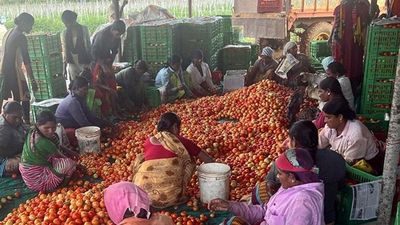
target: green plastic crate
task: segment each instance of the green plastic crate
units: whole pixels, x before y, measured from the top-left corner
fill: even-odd
[[[230,15],[222,15],[218,17],[222,17],[221,24],[222,25],[221,28],[221,32],[232,32],[232,19]]]
[[[224,32],[223,35],[223,46],[224,46],[228,45],[233,44],[233,32]]]
[[[141,50],[140,27],[138,26],[129,26],[126,33],[127,35],[124,41],[123,52],[123,59],[126,61],[130,62],[134,62],[142,58]]]
[[[359,114],[357,115],[359,118],[362,117],[362,121],[365,126],[370,130],[374,132],[380,132],[387,133],[389,125],[389,121],[385,121],[385,114],[383,113],[377,113],[373,114]]]
[[[220,53],[218,65],[219,68],[222,69],[223,73],[228,70],[247,70],[251,61],[251,46],[249,45],[229,45],[221,49]]]
[[[391,52],[397,54],[399,49],[400,43],[400,29],[398,28],[386,28],[382,26],[371,26],[368,28],[367,43],[367,55],[369,54],[378,55],[382,53],[389,52]]]
[[[400,225],[400,202],[397,203],[397,208],[395,220],[394,225]]]
[[[36,100],[37,101],[48,100],[46,99],[65,97],[67,93],[66,84],[64,77],[60,76],[55,79],[51,80],[43,79],[37,79],[36,81],[38,89],[34,92],[32,91],[31,84],[32,83],[28,82],[28,86]]]
[[[253,65],[258,58],[260,53],[260,46],[257,44],[251,44],[251,61]]]
[[[364,79],[363,87],[362,92],[360,112],[363,114],[385,113],[389,113],[390,111],[393,95],[394,83],[388,80],[376,81],[366,80]]]
[[[30,58],[43,57],[50,57],[54,54],[60,53],[61,51],[61,42],[60,35],[61,34],[58,33],[54,34],[48,34],[28,35],[27,37],[28,47],[28,51]]]
[[[352,188],[347,184],[340,193],[341,199],[339,206],[339,210],[337,214],[337,218],[336,225],[356,225],[363,224],[377,220],[373,219],[364,221],[353,220],[349,220],[350,216],[351,208],[352,204],[353,196]],[[346,164],[346,178],[353,180],[359,183],[362,183],[374,181],[382,179],[382,176],[374,176],[350,166]]]
[[[36,80],[37,79],[45,79],[50,80],[62,75],[63,71],[63,66],[61,53],[59,53],[49,58],[41,57],[43,58],[35,58],[31,59],[31,66],[33,74]]]
[[[366,61],[364,71],[364,80],[370,81],[372,80],[373,81],[379,79],[394,79],[396,75],[397,61],[398,57],[396,56],[383,56],[377,55],[373,53],[367,53],[365,61]]]
[[[326,57],[331,56],[331,49],[329,45],[328,46],[328,41],[312,41],[309,46],[310,46],[310,57],[316,58],[318,59],[322,58],[322,59]]]
[[[51,98],[53,99],[43,100],[45,101],[36,102],[31,104],[32,116],[33,122],[36,122],[37,117],[41,112],[46,111],[51,111],[54,115],[56,111],[58,106],[62,99],[63,98]]]
[[[160,94],[157,88],[155,87],[147,87],[146,91],[145,93],[148,104],[151,108],[155,108],[161,105],[161,99]]]

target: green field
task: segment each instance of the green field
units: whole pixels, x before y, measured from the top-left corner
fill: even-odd
[[[0,16],[6,16],[6,27],[9,28],[13,26],[13,18],[22,12],[27,12],[32,14],[35,18],[35,24],[33,29],[33,33],[53,33],[62,31],[64,27],[61,21],[61,14],[64,10],[69,9],[78,13],[78,19],[81,24],[88,26],[90,33],[94,31],[98,25],[102,24],[107,22],[108,9],[111,2],[110,0],[94,0],[90,1],[84,0],[79,0],[84,3],[79,3],[77,1],[37,0],[19,1],[25,3],[16,4],[18,1],[10,0],[8,4],[2,0]],[[140,11],[150,4],[157,5],[167,9],[172,14],[178,18],[188,17],[188,9],[187,0],[135,0],[129,2],[125,9],[125,17],[134,12]],[[193,16],[231,15],[232,12],[233,0],[204,0],[200,1],[193,1]]]

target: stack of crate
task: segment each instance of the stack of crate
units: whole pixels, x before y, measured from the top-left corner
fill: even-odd
[[[140,31],[140,27],[138,26],[129,26],[126,32],[126,36],[123,43],[123,57],[124,61],[133,63],[134,62],[142,58],[141,52]]]
[[[324,58],[332,55],[331,53],[331,49],[329,45],[327,40],[323,40],[319,41],[314,41],[310,42],[309,49],[309,53],[310,53],[309,57],[313,67],[314,67],[316,71],[320,72],[324,72],[324,69],[321,63]]]
[[[223,46],[224,46],[228,45],[233,44],[233,38],[232,21],[231,16],[219,16],[222,18],[221,23],[221,31],[223,35]]]
[[[180,41],[180,48],[179,50],[184,60],[183,66],[189,66],[192,52],[197,49],[201,49],[204,54],[204,60],[208,63],[211,70],[215,69],[217,66],[218,56],[218,52],[223,46],[223,35],[221,32],[221,27],[222,17],[206,17],[204,18],[194,18],[182,20],[182,22],[179,27]]]
[[[149,66],[149,69],[152,74],[156,74],[160,68],[164,66],[172,55],[177,53],[177,36],[175,30],[177,25],[177,21],[171,20],[164,20],[160,21],[150,22],[140,25],[140,35],[141,51],[142,59],[146,61]]]
[[[32,93],[37,101],[39,101],[59,97],[64,97],[67,92],[65,80],[63,76],[63,64],[61,52],[61,43],[59,34],[54,34],[50,35],[31,35],[27,36],[28,44],[28,50],[31,61],[31,65],[34,77],[37,83],[38,89]],[[31,83],[27,84],[31,89]]]
[[[400,29],[398,29],[396,25],[392,26],[380,26],[377,25],[368,27],[367,50],[365,59],[364,78],[362,91],[360,112],[367,117],[383,121],[386,113],[390,115],[390,111],[393,95],[394,81],[396,74],[396,69],[400,43]]]

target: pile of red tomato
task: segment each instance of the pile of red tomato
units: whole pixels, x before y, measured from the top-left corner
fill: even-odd
[[[103,179],[101,183],[91,183],[80,178],[70,182],[68,186],[47,194],[42,193],[13,210],[0,224],[82,224],[86,225],[107,224],[112,224],[106,213],[103,200],[103,192],[106,187],[113,183],[124,180],[131,181],[132,177],[131,167],[137,153],[143,152],[143,144],[146,138],[156,132],[156,124],[161,114],[169,111],[177,113],[182,119],[181,135],[192,140],[220,162],[230,165],[232,169],[230,199],[237,200],[249,193],[254,185],[264,178],[272,161],[283,151],[281,144],[287,136],[286,108],[292,91],[271,81],[263,81],[255,85],[220,96],[205,97],[195,100],[186,100],[171,104],[167,104],[143,114],[139,122],[132,121],[119,123],[113,138],[109,138],[106,143],[102,143],[102,153],[83,155],[78,162],[87,168],[86,174],[93,177]],[[173,219],[176,224],[202,224],[209,218],[205,215],[195,218],[184,213],[178,214],[164,212]],[[189,195],[195,198],[199,196],[199,190],[196,176],[194,176],[188,188]],[[315,104],[306,99],[305,105]],[[230,119],[224,122],[221,118]]]

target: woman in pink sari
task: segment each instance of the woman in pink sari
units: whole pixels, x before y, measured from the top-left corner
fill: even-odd
[[[28,134],[27,138],[24,145],[19,169],[22,177],[28,188],[35,191],[41,191],[45,192],[52,191],[64,182],[68,181],[71,176],[76,169],[77,162],[72,159],[78,154],[66,148],[60,143],[60,139],[55,132],[56,130],[56,117],[49,111],[45,111],[39,114],[36,125]],[[68,158],[64,153],[68,155]]]
[[[108,187],[104,192],[104,203],[108,214],[110,218],[115,224],[122,225],[174,225],[173,221],[168,216],[156,213],[157,214],[151,214],[150,204],[150,200],[148,194],[139,187],[134,184],[130,182],[119,182]]]

